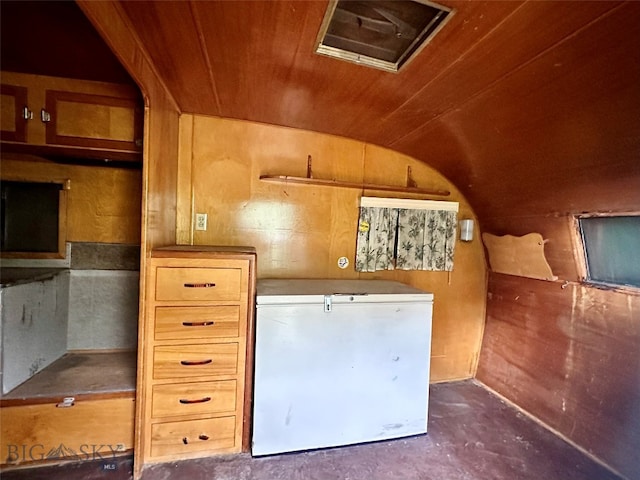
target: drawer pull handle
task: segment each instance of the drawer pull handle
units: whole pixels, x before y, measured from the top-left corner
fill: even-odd
[[[206,321],[202,322],[182,322],[182,325],[188,327],[206,326],[210,326],[214,325],[214,321]]]
[[[205,403],[211,401],[211,397],[204,397],[204,398],[192,400],[188,399],[181,399],[178,401],[182,404],[192,404]]]
[[[212,288],[216,286],[216,284],[214,283],[184,283],[184,287],[187,288]]]
[[[187,437],[183,437],[183,439],[182,440],[185,445],[188,444],[188,440]]]
[[[204,434],[200,434],[198,438],[201,440],[205,441],[209,439],[209,436],[208,436]]]
[[[187,366],[204,365],[212,363],[212,359],[205,359],[207,360],[193,361],[184,360],[180,361],[181,365]]]

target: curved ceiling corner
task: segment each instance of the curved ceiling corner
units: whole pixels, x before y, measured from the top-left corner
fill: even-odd
[[[440,3],[456,12],[444,27],[400,73],[390,73],[314,54],[318,34],[328,3],[323,1],[118,2],[157,73],[182,112],[241,119],[338,135],[394,149],[428,163],[456,184],[489,226],[493,218],[599,209],[624,210],[640,204],[639,182],[640,118],[640,62],[636,49],[640,41],[640,2],[519,1],[509,2],[444,0]],[[104,24],[101,31],[118,35],[111,25]]]

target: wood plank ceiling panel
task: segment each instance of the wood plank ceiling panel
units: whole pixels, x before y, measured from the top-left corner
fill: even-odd
[[[355,93],[374,76],[383,74],[375,70],[364,70],[344,62],[339,62],[313,54],[315,41],[327,3],[323,2],[210,2],[198,4],[198,12],[201,17],[207,45],[217,82],[220,86],[223,116],[336,133],[345,131],[340,127],[352,117],[344,118],[344,105],[350,103]]]
[[[135,26],[136,31],[148,52],[158,72],[175,98],[181,110],[190,112],[197,107],[198,111],[214,115],[220,114],[216,98],[215,85],[211,84],[205,56],[200,46],[197,26],[194,20],[189,2],[124,1],[119,3]]]
[[[414,98],[421,91],[429,92],[433,82],[445,71],[458,64],[473,47],[521,6],[523,2],[467,1],[445,1],[441,3],[453,8],[455,12],[453,16],[443,28],[407,66],[398,73],[386,73],[375,81],[363,86],[354,103],[351,126],[348,131],[348,135],[381,144],[388,145],[394,140],[408,131],[404,126],[404,119],[395,117],[392,122],[386,120],[396,111],[406,105],[416,105]],[[457,85],[447,85],[455,95]]]
[[[1,37],[0,46],[0,55],[3,71],[7,71],[126,84],[134,84],[132,79],[88,20],[75,2],[31,1],[27,2],[5,1],[1,3],[0,28]]]
[[[444,71],[425,88],[420,90],[409,101],[378,124],[376,135],[386,143],[392,139],[399,139],[445,112],[459,107],[471,97],[522,66],[616,6],[619,2],[593,2],[577,5],[572,2],[529,2],[524,4],[469,50],[465,56],[448,69]]]
[[[458,10],[449,24],[401,74],[384,72],[314,54],[316,38],[328,3],[324,1],[306,2],[289,1],[267,2],[260,1],[208,2],[122,2],[162,76],[184,112],[218,115],[307,129],[381,142],[379,137],[370,134],[381,117],[398,108],[440,71],[454,63],[477,41],[519,6],[521,2],[462,1],[454,0],[450,4]],[[215,94],[219,94],[219,108],[213,105]],[[197,47],[204,44],[205,52]],[[209,85],[211,93],[203,85]]]
[[[640,42],[640,4],[630,2],[613,10],[572,37],[458,108],[449,112],[423,129],[415,131],[394,145],[400,151],[424,159],[464,189],[481,217],[494,217],[570,211],[579,205],[582,210],[608,202],[612,210],[632,209],[640,203],[640,186],[633,187],[633,177],[628,174],[639,172],[637,154],[640,149],[640,62],[637,47]]]
[[[282,98],[287,86],[300,38],[305,27],[308,8],[307,3],[234,1],[230,2],[194,2],[194,11],[199,19],[208,56],[211,62],[212,74],[219,89],[222,116],[272,123],[282,109]],[[194,106],[189,111],[195,113],[209,113]]]
[[[493,22],[498,22],[519,4],[514,2],[453,2],[468,12],[466,20],[454,17],[447,26],[420,55],[420,60],[413,61],[399,74],[386,72],[314,54],[316,37],[326,8],[321,2],[308,2],[314,8],[309,14],[309,20],[300,43],[289,88],[297,93],[295,101],[286,106],[285,124],[370,141],[382,145],[380,138],[371,134],[375,125],[383,115],[399,107],[439,69],[448,66],[480,36],[480,32],[488,31]],[[441,55],[428,55],[428,50],[446,47],[446,51]],[[449,40],[439,40],[445,31],[449,32]],[[492,3],[492,8],[487,8],[487,3]],[[437,42],[442,42],[441,47],[437,47]]]
[[[424,50],[398,74],[383,72],[314,54],[316,37],[328,3],[324,1],[122,2],[166,83],[184,112],[250,120],[340,135],[389,146],[431,164],[459,186],[484,215],[498,216],[552,210],[552,200],[567,211],[585,200],[579,187],[564,186],[558,172],[564,169],[573,179],[589,182],[580,171],[583,165],[595,167],[603,179],[620,187],[626,186],[623,172],[637,148],[639,63],[629,52],[637,52],[639,3],[607,2],[507,2],[451,0],[457,13]]]

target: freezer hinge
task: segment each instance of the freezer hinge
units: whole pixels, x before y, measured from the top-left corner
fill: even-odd
[[[324,298],[324,312],[331,312],[332,308],[332,297],[329,295],[325,295]]]

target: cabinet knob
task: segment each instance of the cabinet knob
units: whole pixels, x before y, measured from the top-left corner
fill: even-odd
[[[45,110],[46,109],[41,109],[41,120],[43,123],[47,123],[51,121],[51,117],[50,113]]]
[[[27,106],[25,106],[22,111],[22,118],[25,120],[32,120],[33,118],[33,112],[30,110],[29,110]]]

